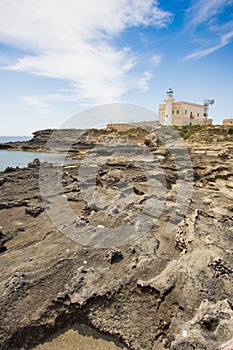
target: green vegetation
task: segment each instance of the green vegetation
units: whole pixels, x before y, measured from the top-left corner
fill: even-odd
[[[185,130],[189,129],[187,130],[191,130],[190,129],[195,131],[199,131],[199,130],[207,128],[205,127],[207,126],[195,125],[185,125],[180,127]]]
[[[195,133],[194,131],[184,131],[186,132],[181,132],[180,134],[183,139],[186,140],[187,139]]]
[[[176,128],[178,131],[181,137],[185,140],[189,139],[192,135],[197,134],[195,133],[200,134],[198,137],[199,139],[204,141],[208,143],[213,141],[214,137],[217,137],[218,141],[225,141],[232,142],[232,137],[228,135],[233,135],[233,128],[231,127],[222,126],[218,125],[209,125],[205,126],[197,125],[186,125],[184,126],[177,126]]]
[[[191,136],[197,132],[201,131],[206,129],[206,126],[196,125],[184,125],[186,126],[177,127],[177,128],[179,132],[181,137],[185,140],[189,138]]]
[[[144,130],[146,129],[138,127],[136,128],[132,128],[122,131],[117,132],[121,135],[128,135],[132,134],[143,135],[148,134],[149,130]]]

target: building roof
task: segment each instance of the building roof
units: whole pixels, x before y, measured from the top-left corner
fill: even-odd
[[[204,108],[204,106],[200,104],[195,103],[186,101],[175,101],[174,100],[173,105],[177,105],[178,103],[178,105],[185,104],[192,105],[197,107]],[[165,102],[164,104],[160,104],[159,106],[165,106]]]
[[[188,104],[200,107],[204,107],[203,104],[199,104],[191,102],[185,101],[178,101],[174,103],[183,104]]]

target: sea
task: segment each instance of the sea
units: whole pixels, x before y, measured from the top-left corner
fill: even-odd
[[[37,158],[41,160],[42,158],[43,153],[41,152],[29,152],[10,150],[0,150],[0,171],[4,170],[8,167],[25,167],[27,166],[29,162],[33,161],[33,159]],[[52,163],[57,163],[62,164],[73,163],[71,162],[73,161],[64,159],[66,155],[62,154],[53,154],[55,153],[48,154],[47,152],[46,157],[46,161],[48,161]],[[0,136],[0,143],[14,142],[19,141],[27,141],[31,139],[33,137],[29,136]]]

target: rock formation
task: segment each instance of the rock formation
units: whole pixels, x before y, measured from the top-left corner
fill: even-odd
[[[47,172],[41,173],[41,164],[37,159],[24,169],[8,168],[0,174],[0,253],[1,269],[0,294],[1,316],[0,349],[31,349],[59,331],[81,324],[90,326],[121,341],[129,350],[145,350],[228,350],[233,349],[233,312],[232,308],[233,262],[232,246],[233,228],[232,207],[233,191],[233,151],[232,136],[224,127],[222,132],[213,129],[197,131],[185,141],[191,156],[194,186],[191,197],[187,199],[187,212],[182,215],[182,208],[175,203],[178,191],[186,177],[192,177],[183,161],[178,148],[174,151],[182,164],[178,170],[172,155],[158,131],[151,134],[143,131],[136,139],[132,130],[130,136],[109,130],[87,130],[69,150],[78,163],[62,167],[45,163]],[[140,167],[129,143],[124,157],[110,151],[110,141],[124,141],[135,140],[148,149],[150,156],[146,156],[148,167],[148,174]],[[94,186],[84,167],[81,185],[79,175],[83,160],[90,154],[102,159],[109,151],[111,157],[98,168]],[[127,228],[130,239],[124,244],[98,246],[97,241],[103,232],[119,232],[118,227]],[[52,131],[36,132],[34,139],[26,143],[8,146],[12,148],[40,150],[44,148]],[[66,227],[60,226],[50,217],[60,218],[63,226],[63,206],[55,206],[56,198],[62,198],[74,214],[74,220],[66,223]],[[55,177],[61,172],[62,193],[51,187],[46,194],[41,193],[39,181],[49,181],[49,176]],[[50,147],[50,151],[67,151],[71,133],[74,137],[75,130],[67,131],[58,131],[60,143]],[[77,231],[81,238],[95,237],[87,241],[94,245],[82,245],[63,234],[67,230]],[[172,229],[168,229],[168,220]]]

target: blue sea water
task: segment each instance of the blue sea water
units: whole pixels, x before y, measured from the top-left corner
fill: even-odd
[[[30,152],[18,151],[0,150],[0,171],[5,170],[8,166],[11,167],[25,167],[27,166],[29,162],[33,161],[33,159],[37,158],[41,160],[43,153],[39,152]],[[46,154],[46,161],[63,164],[70,163],[73,161],[71,160],[64,160],[65,156],[64,154],[54,154],[50,153],[52,154]],[[31,139],[31,137],[29,136],[18,137],[16,136],[11,137],[9,136],[0,136],[0,143],[9,142],[22,141],[26,141]]]
[[[31,136],[0,136],[0,143],[14,142],[21,141],[27,141],[31,139],[33,137]]]

